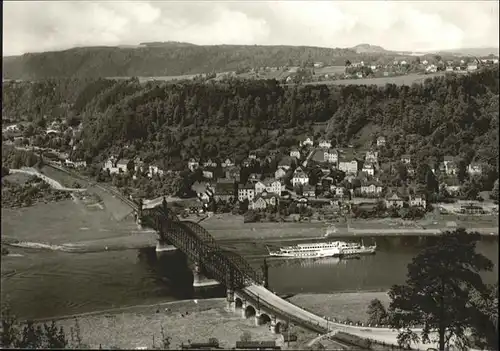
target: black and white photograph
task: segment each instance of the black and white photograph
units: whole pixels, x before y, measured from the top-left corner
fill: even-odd
[[[328,0],[62,1],[5,0],[2,4],[1,308],[0,349],[288,350],[465,351],[498,351],[499,217],[499,2],[495,0],[370,0]]]

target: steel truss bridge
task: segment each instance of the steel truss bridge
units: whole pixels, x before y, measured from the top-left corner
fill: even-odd
[[[171,244],[181,251],[191,260],[199,264],[216,280],[224,285],[228,290],[237,291],[237,299],[249,308],[254,308],[256,313],[265,314],[273,314],[311,330],[324,334],[332,335],[338,331],[342,331],[388,344],[396,345],[398,332],[389,328],[377,328],[350,326],[329,321],[287,301],[274,294],[265,287],[263,274],[253,269],[239,254],[221,248],[207,231],[197,223],[186,221],[181,221],[173,212],[168,209],[165,199],[160,206],[144,208],[142,201],[135,202],[116,191],[106,186],[95,184],[94,185],[120,199],[134,210],[138,220],[145,226],[157,231],[160,242]],[[92,184],[92,181],[76,173],[55,165],[49,165],[54,168]],[[419,343],[415,348],[425,350],[436,345]],[[414,331],[421,331],[421,329],[414,329]],[[260,311],[261,307],[267,310]]]
[[[228,288],[234,290],[241,289],[251,284],[262,284],[264,280],[262,273],[253,269],[247,261],[241,256],[234,252],[222,249],[208,231],[196,223],[188,221],[181,221],[167,206],[166,200],[158,207],[144,209],[140,200],[137,209],[137,215],[141,222],[142,226],[150,228],[158,232],[160,242],[167,243],[173,245],[187,256],[189,260],[198,264],[214,279]]]

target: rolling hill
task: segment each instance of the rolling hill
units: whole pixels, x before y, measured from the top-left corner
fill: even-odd
[[[384,54],[376,53],[358,54],[355,50],[347,49],[298,46],[260,46],[228,45],[200,46],[187,43],[165,42],[167,43],[143,43],[134,47],[127,46],[115,47],[84,47],[54,52],[30,53],[19,56],[4,57],[3,64],[3,78],[31,80],[50,78],[75,77],[82,78],[143,76],[141,77],[162,76],[173,76],[217,72],[237,71],[256,67],[297,66],[303,63],[321,61],[328,65],[344,65],[346,60],[362,59],[367,60],[375,60]]]

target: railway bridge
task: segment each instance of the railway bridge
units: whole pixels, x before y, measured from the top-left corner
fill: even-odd
[[[210,234],[199,224],[189,221],[181,221],[169,208],[165,200],[158,206],[144,205],[140,199],[136,204],[127,199],[128,204],[135,207],[135,215],[138,225],[155,230],[158,234],[158,248],[166,250],[181,250],[194,265],[194,277],[193,286],[198,287],[214,284],[221,284],[226,288],[227,304],[228,308],[240,314],[245,318],[255,318],[256,325],[269,324],[272,331],[279,333],[287,328],[290,322],[320,333],[324,333],[329,330],[328,321],[282,299],[267,289],[267,268],[262,272],[253,268],[246,260],[237,253],[221,248]]]
[[[206,282],[210,283],[214,281],[226,287],[226,299],[228,308],[239,314],[244,318],[254,318],[256,325],[268,324],[272,332],[279,333],[288,328],[291,323],[321,334],[327,334],[331,336],[340,331],[392,345],[397,345],[397,339],[398,331],[390,328],[376,328],[339,324],[314,314],[281,298],[267,288],[267,268],[264,273],[257,271],[242,257],[236,253],[221,248],[210,234],[199,224],[189,221],[181,221],[168,207],[165,198],[161,204],[149,204],[145,207],[140,199],[137,204],[127,199],[125,200],[134,207],[137,224],[155,230],[158,234],[159,246],[174,248],[183,252],[194,265],[195,269],[193,285],[201,286]],[[426,350],[434,344],[419,344],[414,348]],[[418,332],[422,329],[413,329]]]
[[[267,289],[267,275],[255,270],[238,254],[221,248],[214,239],[203,227],[196,223],[188,221],[182,221],[169,210],[165,198],[161,204],[157,200],[144,206],[141,200],[135,202],[118,192],[104,185],[94,184],[99,188],[108,192],[128,205],[134,211],[137,223],[142,226],[151,228],[158,233],[158,248],[181,250],[194,265],[195,278],[193,283],[202,286],[206,283],[216,282],[226,288],[227,304],[229,308],[247,318],[255,318],[255,324],[268,323],[274,332],[279,332],[286,328],[291,323],[298,325],[321,334],[327,334],[333,336],[340,331],[392,345],[397,345],[397,339],[398,331],[390,328],[378,328],[348,325],[333,322],[312,313],[281,298]],[[90,180],[61,167],[50,165],[52,167],[92,184]],[[415,349],[426,350],[430,347],[435,347],[435,343],[419,343],[415,345]],[[412,329],[417,332],[422,329]]]

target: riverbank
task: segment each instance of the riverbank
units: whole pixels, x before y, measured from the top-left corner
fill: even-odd
[[[75,318],[77,319],[83,344],[91,348],[119,348],[126,349],[143,347],[150,349],[160,346],[162,327],[166,337],[170,337],[170,349],[180,349],[181,344],[207,342],[211,338],[216,338],[222,348],[233,348],[243,334],[250,335],[251,340],[268,341],[274,341],[282,346],[281,336],[271,332],[268,325],[256,326],[254,318],[242,319],[240,314],[226,310],[226,301],[223,297],[218,299],[178,301],[146,306],[137,306],[64,317],[56,319],[57,326],[62,326],[67,331],[75,327]],[[315,337],[315,333],[309,332],[297,327],[293,329],[298,338],[297,343],[292,343],[291,348],[302,349],[307,342]]]
[[[332,319],[343,320],[349,320],[355,322],[366,322],[368,319],[367,309],[371,300],[378,299],[383,303],[386,308],[389,306],[390,300],[386,291],[359,291],[357,292],[348,292],[325,294],[299,294],[287,299],[292,303],[312,312],[318,315],[328,317]]]
[[[170,348],[180,348],[181,343],[207,342],[211,338],[216,338],[222,348],[232,348],[244,333],[250,335],[251,340],[266,341],[274,341],[285,349],[281,336],[271,332],[268,326],[256,326],[254,318],[244,319],[238,314],[227,310],[225,298],[202,300],[188,300],[120,308],[76,315],[42,319],[36,322],[47,322],[53,319],[68,332],[75,327],[75,318],[78,322],[82,343],[92,348],[132,348],[143,347],[152,348],[160,346],[162,326],[166,336],[171,338]],[[291,297],[289,301],[319,315],[345,320],[364,321],[368,318],[366,312],[369,302],[376,297],[388,307],[389,299],[386,292],[347,292],[328,294],[301,294]],[[290,345],[290,349],[302,349],[318,335],[298,327],[292,327],[292,331],[299,339]]]
[[[334,237],[373,236],[430,236],[439,235],[441,232],[459,227],[464,227],[471,231],[477,231],[484,235],[498,235],[498,216],[494,215],[488,216],[466,216],[430,214],[421,220],[412,221],[397,219],[350,219],[346,223],[343,218],[332,224],[337,228]],[[276,241],[296,240],[301,238],[320,239],[324,237],[330,224],[322,221],[313,220],[305,222],[270,222],[244,223],[243,216],[228,214],[217,214],[210,217],[189,216],[186,220],[197,222],[201,220],[200,224],[217,240],[224,241],[253,241],[257,240]],[[103,201],[103,206],[116,220],[121,220],[130,215],[131,209],[115,197],[98,187],[89,184],[51,167],[44,167],[43,173],[59,182],[65,186],[69,186],[75,182],[87,188],[89,192],[97,194]]]

